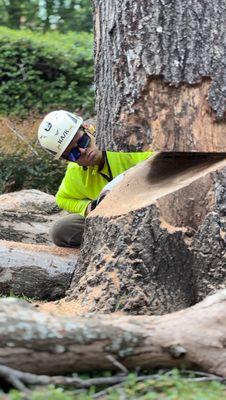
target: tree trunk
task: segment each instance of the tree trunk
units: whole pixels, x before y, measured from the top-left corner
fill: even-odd
[[[104,370],[115,370],[116,368],[108,356],[111,355],[129,369],[178,366],[189,367],[194,366],[213,373],[226,376],[226,291],[224,290],[193,307],[176,313],[159,317],[135,316],[91,316],[87,318],[69,317],[71,318],[57,317],[39,312],[27,303],[12,299],[0,300],[0,356],[1,364],[23,371],[45,374],[55,374],[79,371]]]
[[[21,244],[16,242],[4,241],[0,241],[0,291],[1,295],[8,295],[25,296],[32,299],[47,300],[55,300],[65,296],[65,292],[69,288],[73,273],[76,266],[76,258],[78,258],[79,250],[73,249],[58,248],[51,246]]]
[[[20,2],[19,2],[16,0],[10,0],[6,6],[6,8],[8,15],[8,22],[7,26],[12,29],[20,29],[22,13],[22,8]]]
[[[54,14],[54,4],[53,0],[45,0],[45,12],[44,26],[43,28],[45,33],[51,29],[51,18]]]
[[[138,1],[126,0],[104,1],[94,0],[95,16],[95,52],[97,99],[96,105],[98,121],[97,128],[97,140],[102,149],[133,151],[150,148],[170,152],[226,152],[225,118],[226,102],[225,48],[224,43],[225,19],[225,0],[207,1],[202,2],[195,0],[163,0]]]
[[[178,310],[190,306],[216,290],[225,287],[226,257],[225,249],[226,227],[225,211],[226,197],[226,157],[205,155],[181,157],[176,155],[170,157],[166,154],[160,154],[127,171],[124,178],[87,218],[84,240],[70,292],[71,298],[87,303],[90,311],[112,312],[119,309],[137,314],[161,314]]]

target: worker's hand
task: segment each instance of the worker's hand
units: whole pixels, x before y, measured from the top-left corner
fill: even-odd
[[[99,205],[99,204],[105,197],[109,192],[109,190],[103,190],[98,198],[91,201],[88,205],[86,209],[85,216],[86,216]]]

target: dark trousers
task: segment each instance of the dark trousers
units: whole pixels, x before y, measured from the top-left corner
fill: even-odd
[[[65,247],[73,247],[78,246],[81,244],[84,228],[85,218],[77,214],[70,214],[55,222],[51,229],[50,233],[53,243],[58,246]]]

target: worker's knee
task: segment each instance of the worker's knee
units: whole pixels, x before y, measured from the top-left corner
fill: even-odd
[[[65,247],[72,247],[77,246],[81,244],[84,228],[85,218],[77,214],[71,214],[62,218],[55,222],[51,228],[50,233],[53,243],[58,246]]]

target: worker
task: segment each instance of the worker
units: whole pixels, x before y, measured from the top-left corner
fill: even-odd
[[[108,182],[126,170],[142,161],[150,156],[151,152],[124,153],[120,152],[102,151],[97,148],[95,141],[95,126],[85,123],[81,117],[65,110],[59,110],[51,112],[45,116],[38,129],[38,138],[41,145],[46,151],[50,153],[57,159],[64,159],[69,161],[65,175],[59,188],[56,195],[56,201],[59,207],[69,212],[69,214],[55,222],[51,230],[52,241],[58,246],[71,247],[77,246],[81,244],[84,229],[85,217],[96,207],[99,194]]]

